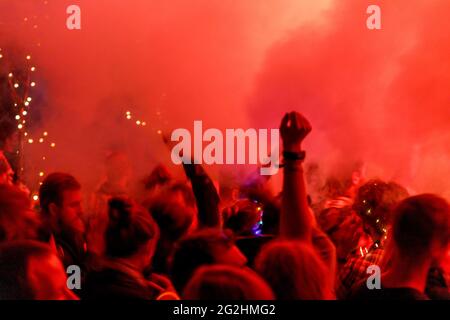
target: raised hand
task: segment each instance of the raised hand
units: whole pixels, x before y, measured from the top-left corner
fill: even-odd
[[[280,132],[283,144],[283,151],[294,152],[298,152],[302,151],[302,143],[306,136],[311,132],[312,128],[308,120],[304,116],[297,112],[291,112],[286,114],[281,121]]]

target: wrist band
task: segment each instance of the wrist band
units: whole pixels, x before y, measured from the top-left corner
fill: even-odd
[[[306,152],[304,151],[298,152],[294,152],[284,151],[283,154],[283,158],[287,160],[302,161],[304,161],[306,156]]]

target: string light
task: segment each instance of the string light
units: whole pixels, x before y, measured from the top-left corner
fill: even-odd
[[[33,195],[33,199],[34,201],[38,201],[39,199],[38,195],[34,194],[36,195]]]

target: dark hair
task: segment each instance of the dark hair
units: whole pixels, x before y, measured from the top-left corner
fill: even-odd
[[[39,197],[41,210],[45,213],[48,213],[50,203],[53,203],[59,206],[62,204],[63,198],[63,192],[69,190],[77,190],[81,189],[81,185],[72,175],[65,173],[61,173],[57,172],[49,175],[45,178],[39,190]]]
[[[393,221],[393,236],[396,246],[401,253],[409,257],[420,257],[430,252],[433,241],[437,240],[440,244],[445,245],[450,241],[450,210],[448,202],[444,199],[432,194],[424,194],[412,197],[406,199],[399,204],[395,211]]]
[[[231,208],[226,208],[223,213],[223,225],[224,229],[229,229],[233,231],[234,235],[239,236],[249,236],[254,234],[254,230],[258,223],[262,222],[263,210],[262,205],[250,200],[246,199],[237,201]]]
[[[357,213],[365,223],[369,224],[378,234],[382,235],[386,233],[387,227],[391,222],[392,213],[397,204],[408,196],[407,190],[398,184],[393,182],[386,183],[380,180],[370,180],[359,188],[353,207]]]
[[[218,255],[225,250],[229,249],[234,243],[232,239],[231,239],[220,230],[211,228],[207,228],[193,233],[181,240],[176,246],[172,262],[171,273],[173,283],[178,292],[182,292],[184,287],[196,269],[203,265],[215,264]]]
[[[313,246],[299,241],[285,241],[275,240],[264,246],[256,259],[255,265],[255,269],[270,285],[278,300],[321,300],[334,298],[332,287],[332,277]]]
[[[49,247],[41,243],[33,241],[15,241],[0,245],[0,300],[30,300],[34,298],[34,293],[29,283],[28,275],[28,266],[30,258],[35,257],[41,259],[47,256],[51,256],[53,253]]]
[[[158,229],[156,224],[145,209],[133,203],[129,199],[115,197],[111,199],[108,204],[109,208],[109,222],[105,233],[106,251],[106,256],[113,258],[123,258],[131,256],[137,252],[140,248],[151,240],[157,241],[158,237]]]
[[[158,225],[160,232],[160,238],[158,242],[153,261],[153,271],[166,274],[169,270],[169,260],[173,252],[175,242],[187,234],[195,218],[195,211],[194,209],[181,204],[177,201],[172,201],[169,199],[160,199],[151,203],[148,207],[153,218]]]
[[[234,266],[222,265],[213,265],[200,267],[186,286],[184,291],[183,298],[189,300],[255,300],[274,300],[274,295],[268,284],[258,275],[250,269],[240,268]]]

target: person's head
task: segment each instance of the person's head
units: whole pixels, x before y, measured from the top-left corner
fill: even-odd
[[[234,205],[228,208],[224,209],[222,216],[223,216],[223,225],[224,229],[228,229],[232,231],[236,236],[246,236],[253,235],[259,232],[260,234],[262,227],[262,222],[263,210],[262,205],[254,201],[248,199],[237,201]]]
[[[82,195],[80,183],[71,175],[64,173],[52,173],[45,178],[39,190],[39,197],[40,205],[43,216],[52,232],[59,233],[64,230],[69,231],[73,231],[79,233],[84,233],[85,227],[82,218],[83,213],[82,206]]]
[[[155,249],[156,244],[158,240],[159,232],[157,225],[153,220],[148,212],[142,207],[125,198],[113,198],[108,202],[109,210],[109,220],[105,235],[105,253],[108,258],[115,259],[125,259],[130,261],[136,268],[144,270],[151,262]]]
[[[332,276],[312,246],[301,242],[289,241],[274,241],[264,246],[256,260],[255,265],[255,269],[270,285],[277,299],[282,300],[320,300],[333,298],[332,289]]]
[[[7,120],[4,120],[0,121],[0,150],[10,153],[12,153],[17,143],[18,136],[17,135],[17,125],[12,122],[12,121]]]
[[[397,204],[408,196],[407,190],[398,184],[391,182],[387,183],[380,180],[370,180],[358,189],[355,201],[353,207],[356,212],[361,218],[363,222],[365,232],[367,233],[375,240],[379,239],[386,234],[388,227],[390,224],[393,210]]]
[[[170,172],[165,165],[160,164],[155,167],[152,171],[149,176],[146,177],[143,181],[144,186],[145,190],[149,191],[153,191],[153,190],[161,187],[169,183],[173,178]]]
[[[274,295],[268,284],[257,274],[247,268],[242,268],[226,265],[211,265],[198,268],[188,283],[184,291],[183,298],[189,300],[274,300]]]
[[[328,236],[335,246],[337,257],[344,260],[353,248],[354,249],[357,245],[359,240],[363,233],[361,220],[357,214],[351,209],[351,206],[342,204],[342,208],[338,202],[340,200],[336,200],[336,206],[332,206],[325,209],[321,212],[318,218],[318,223],[320,227]]]
[[[13,240],[36,239],[38,238],[38,233],[41,226],[41,222],[36,212],[31,209],[31,204],[29,199],[25,193],[16,187],[11,185],[0,185],[0,242]]]
[[[437,262],[446,255],[450,241],[450,208],[448,202],[444,199],[431,194],[421,194],[423,195],[414,196],[406,199],[399,204],[394,212],[392,228],[392,236],[398,259],[406,259],[412,263],[418,263],[428,258],[432,262]]]
[[[75,297],[70,291],[67,286],[66,274],[62,263],[59,259],[48,246],[38,242],[32,241],[14,241],[0,245],[0,300],[61,300],[74,299]]]
[[[172,261],[171,271],[172,279],[176,289],[181,292],[195,270],[199,267],[204,265],[221,264],[232,265],[242,267],[246,265],[247,259],[235,245],[233,240],[218,229],[204,229],[193,233],[182,239],[176,246]]]
[[[192,228],[196,212],[195,210],[184,205],[177,201],[173,201],[169,199],[159,199],[146,206],[155,221],[158,225],[160,232],[160,236],[153,261],[153,265],[155,272],[167,273],[170,258],[176,241],[177,241],[187,234]]]

